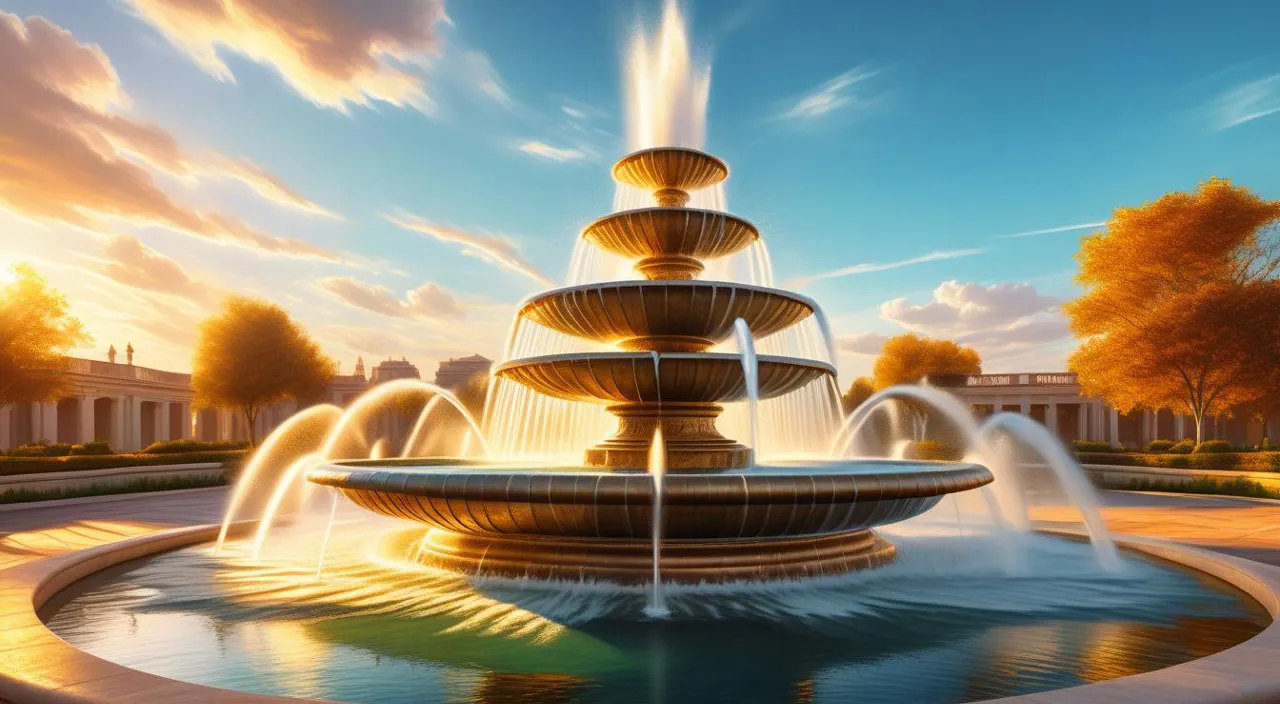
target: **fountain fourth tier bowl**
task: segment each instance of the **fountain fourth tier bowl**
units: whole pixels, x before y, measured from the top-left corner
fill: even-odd
[[[817,305],[809,298],[781,290],[728,282],[704,281],[626,281],[606,284],[590,284],[552,290],[533,296],[523,304],[518,314],[523,318],[572,336],[616,345],[622,350],[672,352],[701,352],[733,335],[735,320],[741,317],[757,337],[764,337],[789,327],[812,315]]]
[[[670,471],[714,471],[748,466],[751,460],[751,450],[719,433],[714,422],[723,410],[719,403],[746,400],[747,388],[741,357],[735,354],[711,353],[601,352],[552,355],[512,360],[495,367],[494,374],[558,399],[610,404],[607,410],[619,419],[617,434],[585,451],[587,466],[626,469],[645,469],[655,432],[661,429],[667,444]],[[756,360],[759,399],[769,399],[794,391],[836,370],[831,365],[814,360],[764,355]]]
[[[442,459],[339,463],[309,471],[308,481],[337,488],[350,500],[370,511],[431,526],[417,554],[422,563],[468,574],[641,583],[652,577],[654,480],[642,472],[600,472],[586,469],[506,466]],[[871,531],[872,527],[903,521],[934,507],[943,495],[981,487],[994,479],[988,469],[972,464],[868,460],[796,462],[714,474],[674,474],[664,477],[661,569],[664,579],[689,583],[801,578],[828,575],[885,564],[893,559],[894,547]]]

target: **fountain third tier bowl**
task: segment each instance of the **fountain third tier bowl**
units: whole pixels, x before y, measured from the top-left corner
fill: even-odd
[[[309,471],[309,481],[334,487],[355,503],[374,512],[432,526],[415,557],[424,563],[464,572],[524,577],[640,582],[659,578],[688,582],[789,578],[828,575],[892,561],[895,549],[870,529],[908,519],[933,507],[943,495],[980,488],[994,479],[986,468],[972,464],[818,459],[761,464],[752,449],[722,435],[715,423],[728,403],[748,403],[754,429],[757,403],[791,395],[835,379],[830,361],[778,355],[754,355],[751,339],[777,334],[820,312],[811,299],[781,290],[732,282],[696,280],[705,260],[739,253],[760,237],[751,223],[724,212],[686,208],[690,191],[716,185],[729,175],[724,162],[691,148],[654,148],[624,156],[612,171],[620,182],[651,191],[659,206],[619,212],[591,223],[581,234],[586,242],[631,260],[643,280],[593,283],[548,291],[529,298],[517,313],[524,322],[616,349],[516,357],[494,367],[495,382],[517,384],[557,402],[600,404],[618,420],[615,434],[586,449],[581,467],[536,466],[517,456],[510,463],[407,459],[341,463]],[[708,351],[738,332],[743,354]]]

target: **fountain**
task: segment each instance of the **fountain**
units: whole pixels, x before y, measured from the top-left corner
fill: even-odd
[[[715,423],[725,404],[747,402],[754,432],[755,402],[785,396],[835,375],[830,362],[754,352],[753,338],[774,335],[817,313],[814,301],[781,289],[697,278],[707,261],[740,252],[760,237],[748,221],[723,212],[688,207],[689,192],[719,185],[730,173],[725,162],[695,149],[662,146],[625,155],[612,169],[621,184],[650,191],[658,206],[616,212],[587,225],[581,238],[613,254],[630,258],[642,280],[593,283],[554,289],[532,296],[519,308],[518,317],[564,335],[611,346],[606,349],[511,358],[496,366],[494,375],[556,400],[602,404],[617,420],[616,434],[586,449],[582,465],[542,467],[514,457],[512,462],[341,462],[308,470],[307,481],[336,488],[358,505],[377,513],[433,526],[419,560],[459,572],[504,576],[641,582],[651,579],[658,485],[645,476],[655,435],[665,439],[661,574],[672,581],[699,582],[815,576],[886,564],[895,550],[871,529],[913,517],[933,507],[943,495],[978,488],[992,481],[991,472],[977,464],[806,459],[770,464],[752,460],[754,450],[720,434]],[[711,348],[736,335],[744,353],[711,352]]]
[[[404,701],[745,701],[869,701],[947,704],[1063,688],[1175,666],[1247,640],[1272,621],[1257,604],[1204,573],[1174,569],[1115,548],[1086,477],[1057,439],[1029,418],[1001,413],[982,422],[946,391],[923,384],[883,389],[846,418],[840,412],[829,324],[814,300],[775,287],[767,250],[756,226],[724,210],[728,165],[701,149],[709,70],[694,64],[675,2],[668,2],[659,37],[639,32],[629,61],[628,154],[615,164],[615,212],[587,225],[577,240],[566,285],[533,295],[519,306],[479,420],[449,391],[413,379],[382,383],[345,409],[324,405],[304,410],[266,439],[234,489],[216,545],[175,550],[69,588],[48,611],[49,629],[99,658],[90,669],[131,667],[179,680],[264,694],[381,704]],[[1081,517],[1088,543],[1035,533],[1016,449],[1031,450]],[[924,440],[950,443],[949,460],[917,460]],[[155,699],[152,690],[125,697],[125,676],[106,677],[119,701]],[[1117,690],[1085,690],[1079,700],[1114,701]],[[1199,671],[1174,682],[1213,679]]]

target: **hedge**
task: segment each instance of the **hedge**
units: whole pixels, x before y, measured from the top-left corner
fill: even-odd
[[[0,504],[21,503],[38,501],[131,493],[199,488],[226,485],[229,479],[222,476],[197,476],[189,477],[142,478],[131,481],[112,484],[94,484],[87,487],[61,488],[48,490],[10,489],[0,493]]]
[[[249,448],[250,444],[246,441],[223,441],[205,442],[187,439],[155,442],[141,450],[141,454],[169,454],[233,450],[243,450]]]
[[[1199,469],[1272,472],[1280,472],[1280,452],[1273,451],[1243,452],[1220,452],[1180,454],[1126,453],[1100,453],[1078,452],[1075,457],[1082,464],[1089,464],[1184,469]]]
[[[220,451],[191,452],[174,454],[142,454],[92,455],[57,457],[0,457],[0,476],[68,471],[79,471],[125,467],[217,462],[228,468],[237,468],[250,453],[246,450],[224,450]]]
[[[1097,482],[1102,488],[1135,491],[1239,496],[1257,498],[1280,499],[1280,491],[1269,489],[1258,482],[1241,478],[1219,479],[1211,477],[1196,477],[1186,482],[1139,479],[1135,478],[1124,481],[1104,480]]]

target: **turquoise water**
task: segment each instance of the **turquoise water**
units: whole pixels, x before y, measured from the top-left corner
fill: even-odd
[[[359,525],[339,524],[323,576],[317,580],[314,544],[285,541],[261,562],[250,561],[240,545],[215,558],[207,547],[186,549],[126,565],[88,579],[58,597],[47,609],[47,624],[65,640],[100,657],[159,675],[236,690],[373,704],[409,702],[962,702],[1064,687],[1147,671],[1207,655],[1249,638],[1270,622],[1260,607],[1218,581],[1128,554],[1120,574],[1099,569],[1088,545],[1040,536],[1021,539],[1018,563],[1011,568],[991,537],[883,532],[899,546],[899,561],[887,568],[813,582],[705,587],[669,586],[672,619],[645,619],[645,591],[604,585],[474,581],[417,567],[408,568]]]

